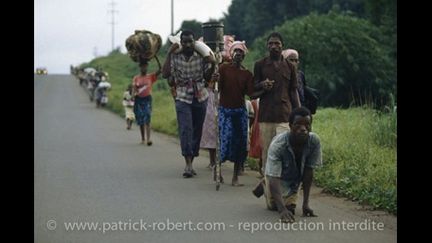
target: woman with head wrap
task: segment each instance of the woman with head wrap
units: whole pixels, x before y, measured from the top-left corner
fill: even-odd
[[[297,76],[298,84],[297,89],[299,96],[300,102],[303,106],[305,101],[304,97],[304,93],[305,77],[303,72],[298,69],[299,59],[299,55],[297,51],[293,49],[287,49],[282,51],[282,55],[285,60],[286,60],[294,66],[297,72]]]
[[[248,51],[245,42],[235,41],[231,46],[229,51],[233,61],[229,63],[223,63],[219,68],[219,72],[213,78],[219,81],[220,99],[218,110],[219,115],[218,120],[220,145],[220,160],[222,163],[228,160],[234,163],[234,170],[232,180],[232,186],[244,186],[238,182],[239,171],[247,156],[247,122],[248,118],[245,106],[245,95],[253,96],[253,74],[241,64]]]

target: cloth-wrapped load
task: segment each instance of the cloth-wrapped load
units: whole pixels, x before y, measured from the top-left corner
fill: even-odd
[[[107,88],[107,89],[111,88],[111,84],[110,83],[105,81],[101,81],[98,85],[98,87],[103,88]]]
[[[224,49],[221,53],[222,56],[224,61],[229,62],[232,60],[230,53],[230,49],[234,41],[235,36],[233,35],[225,35],[223,36],[224,40]]]
[[[202,41],[203,39],[201,36],[199,39],[195,41],[194,50],[204,58],[207,59],[214,59],[215,57],[215,55],[208,45],[207,45]],[[174,53],[179,53],[182,49],[180,37],[181,33],[181,30],[177,35],[173,36],[168,36],[169,41],[173,44],[176,43],[179,45],[179,48],[174,51]]]
[[[135,33],[130,36],[126,39],[125,45],[129,55],[132,60],[139,63],[146,62],[154,57],[160,49],[162,44],[162,40],[160,35],[151,32],[146,30],[135,30]]]

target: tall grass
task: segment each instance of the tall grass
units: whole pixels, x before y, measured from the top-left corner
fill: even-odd
[[[372,123],[374,137],[374,141],[379,145],[391,148],[397,148],[397,108],[395,100],[393,94],[390,94],[390,98],[389,105],[386,105],[382,111],[377,111],[373,114],[375,119],[374,118],[374,123]]]
[[[378,129],[376,124],[387,124],[391,123],[392,115],[381,114],[378,116],[374,110],[366,108],[352,108],[345,110],[327,108],[318,112],[314,118],[313,129],[320,137],[323,150],[323,167],[317,170],[316,177],[317,184],[336,194],[342,195],[377,208],[382,208],[394,213],[396,213],[396,200],[397,196],[396,187],[396,148],[392,146],[383,146],[383,144],[388,145],[394,144],[393,136],[380,136],[375,133],[379,131],[381,135],[387,133],[396,134],[396,130],[391,130],[392,126],[381,126]]]

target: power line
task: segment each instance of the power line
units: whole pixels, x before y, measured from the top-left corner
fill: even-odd
[[[115,27],[114,27],[116,23],[115,20],[115,13],[119,13],[118,12],[115,8],[116,3],[113,1],[112,1],[108,4],[110,4],[112,8],[108,10],[110,11],[107,12],[111,13],[111,22],[108,24],[111,24],[112,30],[112,51],[114,50],[115,42]]]

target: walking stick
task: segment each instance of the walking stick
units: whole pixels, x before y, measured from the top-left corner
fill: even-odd
[[[214,105],[215,109],[214,108],[215,114],[214,112],[215,121],[214,119],[215,124],[216,138],[216,144],[215,161],[215,165],[213,168],[213,180],[215,181],[216,185],[216,191],[218,191],[220,187],[220,184],[223,183],[222,175],[221,170],[220,149],[220,138],[219,133],[218,118],[219,116],[218,111],[219,103],[219,99],[218,80],[213,80],[214,84],[213,90],[214,96],[214,100],[212,105]],[[220,56],[219,47],[216,47],[215,55],[216,63],[217,63],[215,69],[214,73],[217,73],[219,68],[218,65],[219,64],[221,59]]]

